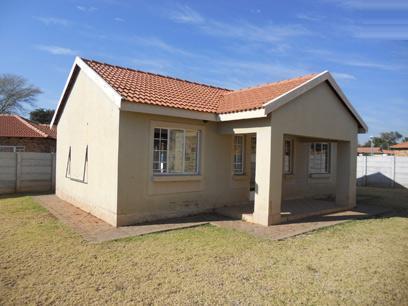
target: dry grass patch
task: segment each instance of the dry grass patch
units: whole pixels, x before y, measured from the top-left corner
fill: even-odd
[[[282,241],[273,241],[258,239],[240,232],[205,226],[97,244],[90,244],[64,226],[36,204],[30,197],[0,198],[0,304],[102,304],[148,303],[161,304],[358,304],[390,304],[399,305],[408,303],[408,218],[400,217],[350,222]]]

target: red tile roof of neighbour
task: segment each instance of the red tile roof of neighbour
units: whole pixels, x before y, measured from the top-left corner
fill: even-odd
[[[56,129],[50,129],[48,125],[36,123],[16,115],[8,115],[0,114],[0,137],[23,137],[46,138],[56,138]]]
[[[397,144],[390,147],[392,149],[408,149],[408,142],[404,142]]]
[[[381,154],[382,152],[382,151],[380,147],[372,147],[374,148],[368,147],[358,147],[357,150],[358,153],[363,153],[361,154],[368,153],[374,152],[372,153],[376,154]]]
[[[92,60],[83,59],[83,61],[102,77],[106,82],[126,100],[130,102],[150,104],[168,107],[212,113],[228,113],[262,108],[263,104],[286,93],[316,76],[318,74],[310,74],[305,76],[283,81],[233,91],[228,89],[212,86],[160,75],[103,63]]]
[[[387,150],[383,149],[380,147],[373,147],[373,150],[371,150],[371,147],[358,147],[357,150],[358,153],[361,154],[372,154],[370,153],[377,154],[388,154],[392,155],[395,153],[391,150]]]

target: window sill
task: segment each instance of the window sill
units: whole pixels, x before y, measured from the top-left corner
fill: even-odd
[[[330,173],[317,173],[313,174],[309,174],[310,179],[311,178],[315,178],[319,179],[322,178],[320,179],[330,178],[331,174],[330,176]]]
[[[233,180],[247,180],[249,178],[248,175],[244,174],[233,174],[232,177]]]
[[[157,176],[152,176],[152,181],[157,182],[166,182],[185,181],[199,181],[203,179],[204,178],[200,175],[155,175]]]

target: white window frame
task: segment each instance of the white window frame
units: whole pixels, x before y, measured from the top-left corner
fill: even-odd
[[[152,152],[152,162],[151,164],[153,176],[199,176],[201,170],[200,165],[201,143],[201,130],[196,128],[184,128],[174,127],[154,126],[152,130],[153,145]],[[183,145],[183,172],[171,173],[168,172],[169,158],[170,130],[178,130],[183,131],[184,136]],[[185,155],[186,131],[188,130],[197,132],[197,142],[196,163],[196,167],[195,172],[185,172]],[[154,143],[157,138],[155,138],[155,129],[163,130],[167,130],[167,146],[166,150],[155,150]],[[156,172],[153,166],[156,162],[154,158],[155,152],[159,152],[159,156],[162,151],[166,151],[166,172]],[[159,138],[159,144],[161,139]]]
[[[283,170],[284,174],[288,175],[293,174],[294,152],[294,143],[293,139],[285,139],[284,142],[284,150],[283,155],[284,159],[285,159],[286,153],[286,143],[289,143],[290,147],[289,156],[289,169],[285,169],[285,160],[284,161],[283,166]]]
[[[244,175],[245,173],[245,136],[243,135],[234,135],[233,140],[233,156],[232,165],[233,175]],[[241,147],[241,163],[239,163],[235,162],[235,154],[237,145]],[[237,144],[235,140],[239,138],[242,139],[241,143]],[[242,165],[238,168],[237,169],[237,165]]]
[[[12,146],[4,145],[0,145],[0,149],[3,148],[11,148],[14,150],[12,151],[13,153],[18,152],[25,152],[25,146]],[[0,152],[4,152],[2,151],[0,151]]]
[[[331,161],[331,144],[328,142],[311,142],[309,146],[309,158],[308,169],[308,173],[312,175],[317,174],[330,174],[331,169],[330,165]],[[311,165],[310,161],[311,159],[311,155],[315,149],[318,144],[323,148],[324,145],[328,146],[327,147],[327,156],[324,170],[322,170],[321,171],[322,167],[320,167],[320,171],[314,171],[311,169]],[[313,145],[314,149],[312,149],[312,147]]]

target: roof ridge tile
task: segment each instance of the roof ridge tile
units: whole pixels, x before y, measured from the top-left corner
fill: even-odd
[[[202,86],[218,89],[227,91],[231,92],[234,90],[230,89],[221,87],[193,81],[188,80],[171,76],[155,73],[141,70],[122,66],[116,65],[111,64],[94,60],[87,59],[85,58],[80,58],[88,64],[88,62],[93,62],[98,64],[105,65],[117,68],[145,74],[153,76],[161,77],[162,78],[175,80],[192,84]]]
[[[33,125],[30,120],[20,117],[22,116],[12,115],[16,118],[22,122],[26,125],[33,130],[37,132],[44,137],[48,137],[48,135]],[[29,121],[31,122],[28,122]]]

